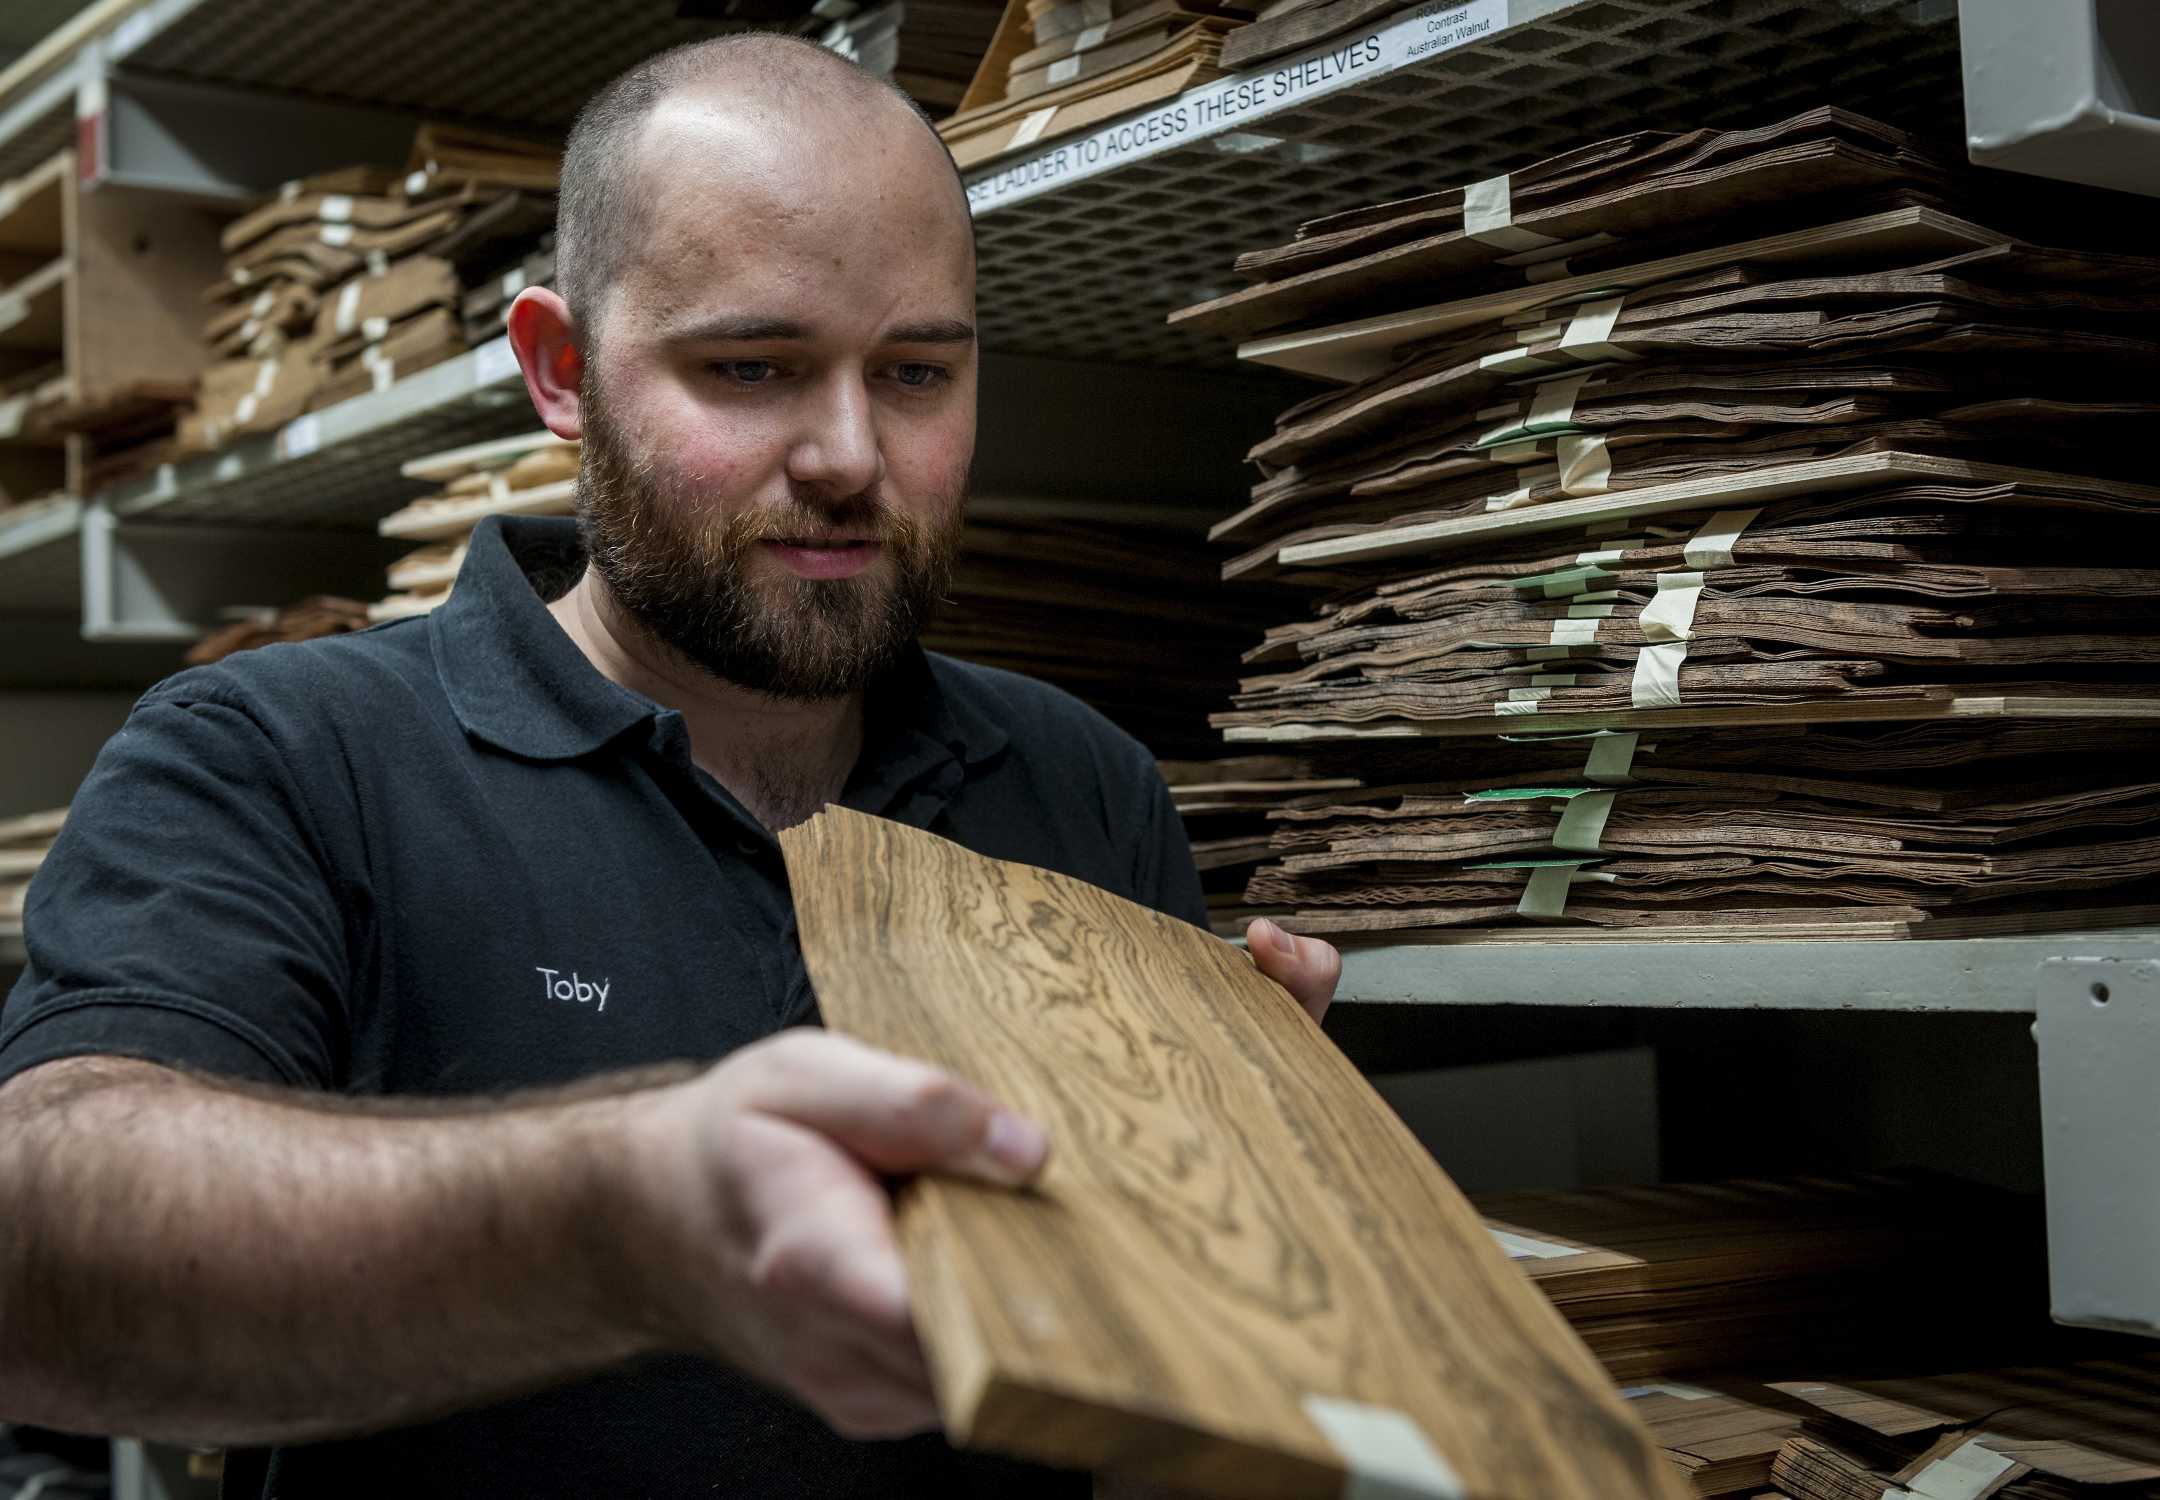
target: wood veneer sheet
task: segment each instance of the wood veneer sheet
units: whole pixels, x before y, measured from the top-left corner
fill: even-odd
[[[1505,1258],[1459,1191],[1321,1030],[1237,951],[1196,929],[1062,875],[983,858],[929,833],[833,807],[782,836],[808,969],[830,1027],[951,1069],[1048,1124],[1056,1144],[1040,1184],[1021,1194],[932,1177],[903,1190],[897,1222],[947,1433],[958,1443],[1242,1496],[1438,1495],[1464,1500],[1627,1500],[1687,1493],[1574,1334]]]

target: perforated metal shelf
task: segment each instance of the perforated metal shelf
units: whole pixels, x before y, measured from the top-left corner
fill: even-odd
[[[299,418],[279,431],[242,440],[220,452],[166,467],[99,497],[122,521],[201,522],[240,526],[364,529],[433,485],[399,478],[399,465],[423,454],[529,430],[537,425],[505,339],[499,339],[374,392]]]
[[[1506,28],[1446,53],[1354,75],[1340,88],[1269,114],[1252,114],[1165,151],[1011,203],[977,201],[981,323],[985,347],[1095,359],[1214,367],[1233,362],[1228,341],[1172,331],[1163,324],[1170,311],[1235,288],[1231,267],[1238,252],[1284,241],[1302,220],[1515,169],[1547,155],[1627,131],[1757,124],[1830,103],[1942,140],[1946,154],[1962,154],[1958,29],[1950,0],[1511,0]],[[1052,140],[968,174],[975,192],[1061,144]],[[1251,75],[1268,81],[1288,57]],[[1384,32],[1386,22],[1350,36]]]

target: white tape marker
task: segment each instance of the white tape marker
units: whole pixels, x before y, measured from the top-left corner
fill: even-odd
[[[1009,144],[1010,149],[1030,144],[1040,137],[1057,111],[1057,107],[1053,106],[1031,112],[1024,117]]]
[[[1081,67],[1081,60],[1077,57],[1068,57],[1050,64],[1047,73],[1047,82],[1052,86],[1061,85],[1077,77]]]
[[[1560,350],[1578,360],[1633,360],[1637,356],[1608,342],[1623,308],[1624,295],[1584,303],[1569,323],[1560,340]]]
[[[1686,658],[1687,642],[1679,641],[1645,646],[1640,650],[1631,680],[1631,705],[1638,709],[1677,707],[1682,702],[1679,683],[1680,669]]]
[[[1761,507],[1716,512],[1687,543],[1684,549],[1684,558],[1690,568],[1707,569],[1729,566],[1732,562],[1732,549],[1740,536],[1761,514]]]
[[[1077,53],[1087,51],[1099,45],[1103,40],[1109,28],[1106,24],[1097,24],[1085,28],[1076,35],[1072,50]]]
[[[20,432],[25,414],[30,404],[30,393],[25,392],[0,401],[0,439],[11,439]]]
[[[1894,1486],[1884,1491],[1883,1500],[1979,1500],[2000,1477],[2015,1466],[2015,1461],[1980,1445],[1982,1434],[1921,1469],[1905,1487]]]
[[[1599,494],[1608,491],[1611,472],[1611,462],[1606,439],[1602,435],[1564,434],[1557,441],[1559,478],[1563,493],[1572,496]]]
[[[1349,1472],[1341,1493],[1343,1500],[1468,1500],[1459,1475],[1437,1452],[1415,1421],[1403,1412],[1336,1397],[1307,1394],[1302,1404],[1308,1417],[1339,1455]]]
[[[350,195],[333,194],[323,197],[317,216],[325,223],[349,222],[353,216],[354,200]]]
[[[1610,790],[1580,794],[1570,799],[1562,815],[1552,841],[1554,848],[1564,852],[1579,853],[1601,853],[1601,839],[1613,807],[1616,794]]]
[[[1463,231],[1465,236],[1480,244],[1513,252],[1534,251],[1557,243],[1552,237],[1515,225],[1512,214],[1512,196],[1509,176],[1503,175],[1470,184],[1463,191]]]
[[[1640,738],[1639,733],[1623,732],[1604,735],[1594,741],[1583,774],[1586,779],[1599,784],[1624,784],[1632,782],[1632,766]]]
[[[1600,626],[1598,618],[1580,619],[1573,618],[1553,621],[1549,645],[1564,646],[1594,643],[1597,639]]]
[[[1551,1259],[1575,1256],[1584,1253],[1578,1248],[1545,1241],[1503,1230],[1487,1225],[1488,1231],[1499,1246],[1511,1259]]]
[[[337,335],[341,337],[350,333],[357,324],[357,312],[362,289],[360,281],[355,279],[346,283],[340,290],[334,312],[334,325]]]
[[[1639,623],[1644,636],[1651,641],[1685,642],[1695,638],[1692,626],[1704,584],[1704,575],[1699,572],[1671,572],[1658,575],[1658,593],[1642,612]]]

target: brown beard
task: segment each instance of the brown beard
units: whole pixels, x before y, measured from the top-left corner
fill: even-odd
[[[622,609],[664,647],[722,680],[786,701],[825,701],[860,691],[897,662],[948,590],[964,519],[964,492],[950,497],[941,521],[929,524],[889,508],[873,491],[833,500],[797,486],[788,505],[727,513],[711,505],[694,487],[665,480],[613,419],[589,370],[581,387],[583,445],[575,508],[589,561]],[[754,578],[756,548],[766,540],[841,531],[876,539],[891,569],[874,566],[851,579]]]

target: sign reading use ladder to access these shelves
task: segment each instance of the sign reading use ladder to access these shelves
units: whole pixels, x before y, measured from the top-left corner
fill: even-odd
[[[1178,146],[1232,131],[1298,104],[1503,31],[1509,26],[1509,0],[1431,0],[1381,26],[1348,34],[1257,71],[1216,80],[1141,113],[1045,146],[1039,152],[991,168],[967,184],[971,209],[978,216]]]

